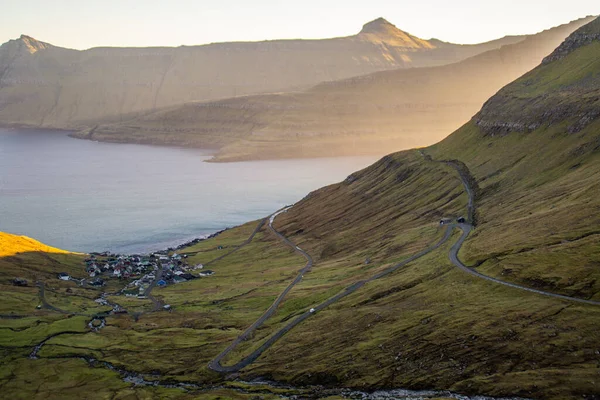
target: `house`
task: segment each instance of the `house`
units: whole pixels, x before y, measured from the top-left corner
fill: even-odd
[[[466,223],[466,219],[463,217],[459,217],[457,220],[458,223]]]
[[[210,270],[205,270],[201,272],[200,271],[199,276],[204,277],[210,276],[214,274],[214,271]]]
[[[99,299],[95,299],[94,301],[99,304],[104,306],[108,305],[108,301],[107,300],[102,298],[97,298]]]
[[[104,280],[99,278],[97,278],[91,282],[90,285],[95,286],[104,286],[105,284]]]
[[[15,286],[22,286],[24,287],[28,286],[28,283],[26,279],[20,278],[15,278],[12,283]]]
[[[62,272],[58,274],[58,277],[59,279],[67,281],[71,279],[70,278],[69,274],[65,272]]]
[[[187,281],[186,279],[180,276],[174,276],[173,278],[173,282],[176,283],[182,283]]]
[[[187,280],[192,280],[197,279],[199,278],[189,273],[185,273],[179,276]]]
[[[161,279],[161,281],[160,279],[157,283],[157,286],[164,286],[168,283],[166,281]]]
[[[440,225],[445,225],[450,223],[453,221],[449,218],[444,218],[440,220]]]

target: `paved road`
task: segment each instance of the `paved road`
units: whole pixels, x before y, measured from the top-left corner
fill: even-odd
[[[280,233],[274,229],[272,225],[276,216],[288,209],[287,208],[274,214],[270,217],[269,229],[295,251],[305,257],[307,261],[306,265],[292,282],[280,295],[267,311],[239,337],[214,359],[209,364],[209,368],[215,371],[223,373],[236,372],[244,368],[252,363],[285,334],[303,321],[334,303],[358,290],[370,282],[384,277],[392,273],[411,262],[428,254],[443,245],[450,237],[455,226],[449,224],[443,236],[438,242],[405,260],[390,267],[366,280],[359,281],[351,285],[336,295],[313,307],[313,312],[307,311],[295,318],[270,337],[258,348],[249,355],[239,362],[230,366],[222,366],[221,361],[226,356],[243,340],[251,333],[265,322],[275,311],[277,307],[288,293],[296,284],[300,282],[304,273],[309,271],[313,264],[311,256]]]
[[[39,298],[43,308],[59,313],[69,315],[82,316],[89,317],[93,317],[93,315],[74,312],[69,311],[61,309],[52,305],[48,303],[45,297],[45,283],[40,281],[35,284],[39,287]]]
[[[313,261],[310,255],[297,246],[287,238],[274,229],[272,225],[276,217],[287,210],[291,207],[287,207],[277,212],[270,216],[268,228],[272,232],[281,240],[295,251],[303,256],[307,261],[305,265],[299,272],[295,278],[281,293],[261,317],[260,317],[238,337],[223,351],[209,363],[209,368],[215,371],[224,373],[238,371],[253,362],[264,350],[258,352],[258,350],[238,363],[232,366],[222,366],[220,361],[225,357],[243,341],[245,340],[272,315],[291,289],[302,280],[303,275],[312,269]]]
[[[250,243],[266,222],[268,218],[263,218],[259,223],[255,229],[247,239],[239,245],[230,251],[218,257],[203,264],[205,266],[209,265],[218,261],[230,255],[244,247]],[[183,253],[186,254],[192,254],[190,253]],[[196,252],[197,255],[200,252]]]
[[[472,268],[470,268],[463,264],[458,257],[458,253],[464,242],[466,240],[473,228],[470,224],[459,224],[459,227],[463,232],[460,238],[452,247],[449,253],[449,259],[453,264],[462,270],[472,275],[485,280],[513,288],[559,299],[574,302],[595,305],[600,305],[600,301],[590,300],[567,296],[544,291],[504,281],[480,273]]]
[[[154,312],[159,310],[163,308],[164,304],[159,300],[151,294],[153,290],[161,279],[164,271],[162,264],[160,262],[160,267],[154,280],[146,290],[143,294],[151,300],[153,304],[153,308],[150,312]],[[239,250],[250,243],[254,237],[260,230],[265,223],[267,219],[266,218],[261,220],[255,229],[247,239],[239,245],[230,251],[204,264],[205,266],[211,264],[220,260],[226,257]],[[140,317],[149,312],[142,312],[140,313],[135,313],[134,316],[137,321]],[[192,254],[198,254],[199,252],[194,253],[180,253],[189,255]]]
[[[163,303],[152,295],[152,291],[156,286],[158,282],[162,279],[163,271],[164,273],[164,268],[161,262],[159,262],[159,267],[157,272],[155,278],[144,292],[144,296],[151,300],[153,304],[153,308],[151,312],[154,312],[159,310],[163,307]],[[143,312],[136,314],[135,319],[138,320],[140,316],[148,312]]]
[[[268,218],[263,218],[259,223],[255,229],[249,237],[243,242],[230,251],[218,257],[203,264],[205,266],[216,262],[228,256],[242,248],[251,242],[256,234],[257,234],[266,222]],[[193,256],[202,252],[200,251],[196,251],[194,252],[183,252],[178,254],[182,255]]]
[[[457,225],[463,232],[460,238],[452,247],[449,253],[449,259],[453,264],[462,270],[472,275],[485,280],[513,288],[550,297],[568,301],[594,305],[600,305],[600,301],[590,300],[567,296],[553,293],[528,287],[521,285],[508,282],[482,274],[472,268],[468,267],[461,262],[458,256],[460,249],[474,227],[468,223]],[[465,176],[457,164],[451,161],[442,161],[457,170],[461,178],[464,188],[468,195],[468,214],[471,219],[475,212],[475,194],[469,183],[469,177]],[[422,150],[421,154],[425,156]]]
[[[276,217],[290,208],[290,206],[270,216],[269,229],[285,243],[307,259],[307,264],[293,281],[280,295],[267,311],[239,337],[214,359],[209,364],[209,368],[220,373],[236,372],[251,364],[284,335],[303,321],[334,303],[358,290],[370,282],[384,277],[394,272],[398,269],[426,255],[442,246],[449,239],[456,228],[461,230],[462,234],[458,241],[452,246],[449,252],[449,259],[455,266],[468,273],[482,279],[517,289],[565,300],[587,304],[600,305],[599,301],[581,299],[547,292],[503,281],[482,274],[464,265],[458,257],[458,252],[474,227],[469,223],[448,225],[443,237],[440,241],[403,261],[365,280],[354,283],[338,294],[315,306],[313,312],[307,311],[298,316],[266,340],[262,345],[241,361],[231,366],[222,366],[221,362],[224,357],[261,325],[272,315],[277,307],[294,285],[301,281],[303,273],[309,271],[312,266],[312,259],[309,254],[304,251],[283,235],[275,230],[272,225]],[[468,197],[468,204],[467,209],[470,223],[475,213],[475,194],[469,183],[469,178],[454,161],[440,161],[455,168],[458,172]],[[428,159],[425,153],[421,151],[422,155]]]

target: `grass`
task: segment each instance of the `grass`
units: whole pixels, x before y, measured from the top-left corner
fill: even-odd
[[[455,231],[450,241],[438,249],[347,296],[298,325],[238,375],[243,379],[258,377],[296,384],[314,384],[370,390],[383,388],[448,389],[462,393],[556,399],[593,398],[598,392],[600,309],[527,292],[481,280],[454,267],[448,260],[449,248],[459,236]],[[111,316],[100,332],[89,332],[84,317],[70,317],[36,309],[38,288],[11,286],[14,277],[46,281],[49,301],[73,311],[94,311],[92,301],[98,293],[56,279],[57,271],[82,274],[81,255],[25,253],[0,258],[2,315],[23,316],[16,319],[0,318],[0,389],[11,398],[83,397],[88,391],[99,398],[216,398],[291,395],[287,389],[226,382],[227,378],[208,370],[207,364],[257,319],[304,265],[305,261],[263,227],[250,244],[209,266],[215,275],[155,290],[154,295],[173,307],[171,312],[146,313],[138,321],[127,315]],[[600,286],[599,217],[600,119],[583,122],[578,113],[592,103],[577,100],[583,86],[593,93],[595,80],[584,68],[600,69],[593,56],[600,50],[596,44],[578,49],[559,62],[544,65],[492,99],[475,119],[440,144],[424,150],[435,159],[458,159],[466,165],[478,183],[478,223],[459,256],[479,271],[505,280],[573,296],[599,299]],[[429,161],[416,150],[389,155],[343,182],[313,192],[275,220],[275,227],[314,257],[314,265],[269,320],[227,358],[225,365],[242,359],[297,314],[440,240],[439,219],[466,215],[467,196],[456,171],[445,164]],[[200,393],[187,393],[174,389],[131,387],[109,370],[89,367],[77,358],[84,355],[104,360],[131,371],[171,381],[225,386]],[[180,251],[197,253],[187,258],[194,263],[205,263],[233,249],[246,240],[256,226],[256,220]],[[523,134],[518,124],[536,115],[529,101],[550,112],[547,122]],[[32,346],[54,333],[71,332],[49,339],[36,360],[26,360]],[[476,124],[477,120],[507,123],[514,131],[497,132]],[[117,298],[131,308],[144,307],[149,302]],[[575,117],[557,120],[573,101]]]
[[[9,347],[21,347],[30,346],[32,347],[48,337],[55,334],[69,331],[84,332],[87,330],[86,317],[68,317],[55,320],[49,320],[31,319],[27,322],[32,325],[26,327],[24,324],[17,328],[13,327],[4,327],[0,328],[0,346]]]
[[[366,389],[392,387],[452,389],[463,393],[563,398],[594,391],[591,378],[597,372],[596,327],[600,319],[600,311],[484,282],[453,268],[446,257],[450,245],[457,237],[457,232],[448,244],[433,253],[365,287],[305,321],[283,337],[255,363],[242,372],[243,379],[258,376],[299,384],[326,384]],[[356,282],[434,243],[441,235],[437,224],[441,217],[463,215],[467,200],[455,172],[442,164],[428,162],[415,151],[389,156],[343,183],[319,190],[276,219],[275,226],[315,257],[315,265],[267,323],[230,355],[225,364],[241,359],[293,316]],[[249,245],[210,266],[216,275],[155,290],[154,294],[173,307],[173,311],[146,314],[137,321],[126,315],[107,318],[107,326],[97,334],[81,329],[81,334],[62,335],[49,340],[40,353],[40,365],[56,361],[54,357],[91,356],[149,376],[158,372],[166,379],[209,384],[224,379],[206,368],[207,364],[262,313],[306,262],[263,228]],[[461,256],[471,262],[478,259],[472,248],[483,240],[499,253],[479,266],[485,273],[511,266],[515,281],[522,279],[523,266],[532,263],[545,269],[541,261],[567,244],[571,249],[564,265],[574,265],[584,259],[578,252],[594,254],[594,236],[524,252],[502,253],[506,242],[486,238],[487,229],[501,230],[492,207],[487,207],[488,182],[481,182],[480,223]],[[200,263],[220,252],[218,246],[229,249],[245,240],[257,224],[252,223],[194,246]],[[33,317],[3,323],[27,333],[20,346],[29,345],[55,331],[72,329],[61,319],[46,323],[43,331],[27,327],[34,323]],[[66,298],[69,287],[73,297],[84,296],[84,290],[52,281],[53,295]],[[25,348],[15,347],[8,365],[15,367]],[[13,340],[17,332],[1,328],[6,341]],[[104,388],[122,393],[119,379]],[[35,288],[18,289],[35,300]],[[582,291],[591,290],[578,276],[576,284]],[[481,170],[473,168],[474,175],[481,181]],[[534,244],[541,239],[532,236],[526,239]],[[571,275],[588,267],[571,268]],[[564,382],[577,382],[575,390]],[[487,179],[504,179],[502,173]],[[543,201],[536,206],[545,213]],[[464,162],[470,167],[474,164],[467,158]],[[60,384],[70,387],[67,379]]]
[[[7,257],[16,255],[20,253],[34,252],[55,253],[69,254],[70,252],[56,248],[51,247],[25,236],[18,236],[3,232],[0,232],[0,257]]]

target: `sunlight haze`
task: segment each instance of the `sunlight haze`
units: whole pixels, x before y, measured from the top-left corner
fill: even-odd
[[[370,2],[333,0],[323,1],[310,0],[294,3],[272,0],[259,0],[251,2],[236,0],[225,0],[217,2],[182,0],[165,1],[149,0],[131,0],[126,2],[114,0],[78,2],[73,0],[33,1],[4,0],[0,20],[0,41],[5,42],[24,34],[58,46],[79,49],[101,46],[171,46],[204,44],[214,42],[251,41],[298,38],[313,39],[353,35],[359,32],[363,24],[378,17],[383,17],[404,31],[425,39],[435,38],[456,43],[478,43],[508,35],[532,33],[579,18],[600,13],[598,2],[591,0],[565,2],[535,0],[526,2],[511,0],[494,3],[469,0],[450,2],[439,0],[424,2],[401,2],[389,0],[375,0]]]

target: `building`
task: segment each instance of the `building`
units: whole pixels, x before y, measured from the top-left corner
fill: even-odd
[[[58,277],[59,279],[67,281],[71,279],[70,278],[69,274],[65,272],[62,272],[58,274]]]

